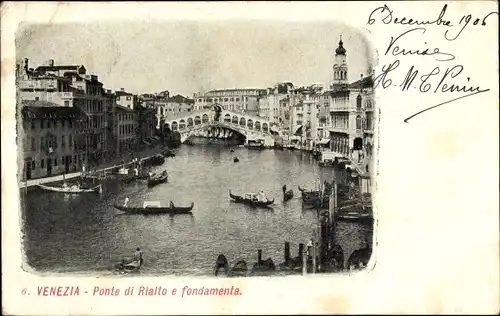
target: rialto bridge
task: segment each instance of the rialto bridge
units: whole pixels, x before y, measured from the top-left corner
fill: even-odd
[[[275,136],[280,133],[275,127],[271,127],[270,122],[263,118],[242,113],[225,110],[220,106],[216,105],[207,110],[183,113],[177,117],[165,120],[165,124],[168,125],[172,132],[179,132],[181,136],[181,142],[183,143],[192,136],[207,136],[207,131],[209,136],[219,135],[223,137],[235,132],[243,136],[246,144],[250,140],[260,139],[264,140],[265,146],[274,146]]]

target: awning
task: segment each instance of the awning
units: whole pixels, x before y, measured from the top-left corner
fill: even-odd
[[[319,142],[319,144],[324,145],[328,144],[330,142],[330,138],[323,138],[325,139],[321,139]]]
[[[302,134],[302,129],[303,125],[299,125],[295,130],[294,135],[298,136],[298,134]]]

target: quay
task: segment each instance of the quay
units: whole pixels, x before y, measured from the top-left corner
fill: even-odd
[[[65,180],[75,179],[84,176],[88,177],[92,177],[96,174],[103,173],[118,168],[126,167],[130,166],[134,163],[133,160],[123,163],[109,162],[102,165],[97,169],[91,169],[85,172],[81,171],[70,173],[68,173],[41,178],[26,180],[28,181],[19,181],[19,188],[28,188],[36,186],[42,184],[48,184]],[[139,154],[133,158],[138,160],[150,158],[160,152],[152,152],[148,151],[146,152],[141,152],[135,154]]]

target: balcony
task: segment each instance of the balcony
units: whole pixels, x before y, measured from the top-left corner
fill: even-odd
[[[348,133],[349,129],[345,127],[330,127],[329,130],[331,132]]]
[[[330,107],[330,113],[335,112],[348,112],[352,110],[351,108],[345,106],[343,107]]]

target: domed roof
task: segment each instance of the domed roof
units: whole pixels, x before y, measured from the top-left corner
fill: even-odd
[[[336,55],[344,55],[346,54],[346,50],[343,46],[343,43],[342,38],[339,42],[339,46],[338,47],[335,51]]]

